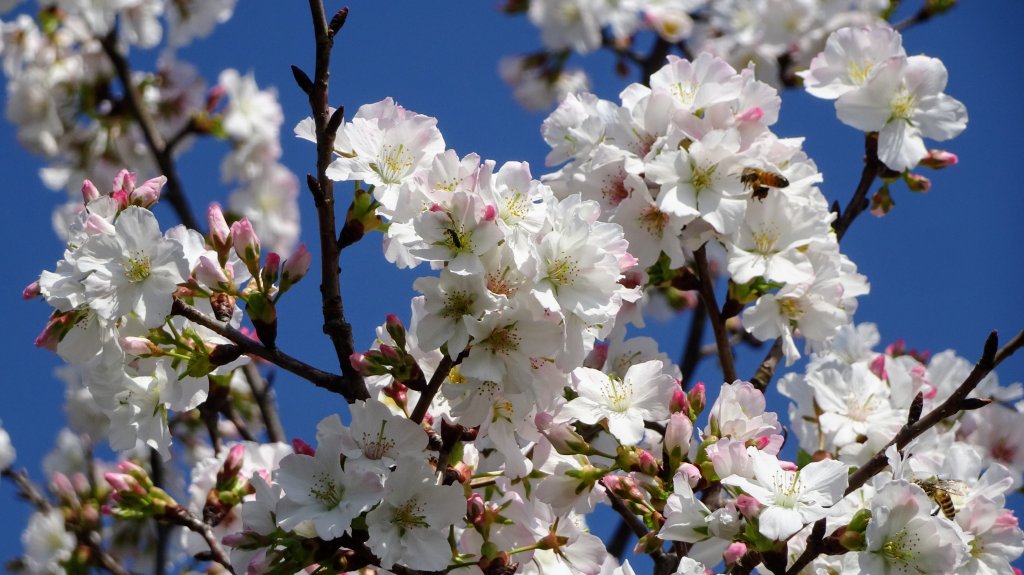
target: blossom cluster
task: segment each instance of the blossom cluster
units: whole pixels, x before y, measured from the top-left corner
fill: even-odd
[[[37,343],[65,358],[70,425],[45,463],[54,505],[18,483],[37,509],[24,533],[23,569],[31,574],[110,570],[114,554],[133,571],[164,571],[162,540],[218,570],[252,574],[380,570],[480,574],[634,574],[587,527],[589,513],[606,504],[634,525],[637,552],[676,560],[669,572],[697,575],[717,568],[810,573],[1007,573],[1024,550],[1024,535],[1005,498],[1022,483],[1024,456],[1018,453],[1024,391],[989,374],[960,406],[968,411],[932,427],[899,450],[892,437],[952,396],[971,368],[951,351],[930,357],[895,344],[878,353],[875,327],[851,323],[868,283],[839,248],[839,222],[818,186],[823,179],[799,140],[773,134],[782,104],[775,87],[714,53],[739,54],[742,61],[809,64],[805,84],[814,95],[836,99],[841,120],[878,136],[878,159],[895,172],[943,160],[920,141],[955,137],[967,122],[962,104],[943,94],[946,70],[930,58],[905,56],[898,33],[880,25],[839,29],[812,61],[811,50],[841,22],[874,22],[878,2],[803,3],[759,2],[531,0],[528,9],[551,51],[589,51],[607,43],[621,50],[647,25],[665,42],[707,46],[692,60],[670,56],[646,83],[628,85],[616,103],[570,89],[542,126],[551,172],[536,179],[526,162],[499,163],[448,149],[435,120],[386,99],[330,121],[335,157],[320,177],[355,183],[337,245],[380,231],[385,258],[400,268],[420,268],[408,323],[389,314],[370,349],[352,354],[339,377],[311,367],[277,349],[277,303],[308,271],[312,255],[297,240],[296,179],[279,163],[282,114],[274,93],[230,69],[208,93],[192,69],[168,56],[165,84],[148,77],[138,83],[165,139],[211,133],[231,141],[222,176],[238,185],[227,214],[215,203],[207,210],[206,235],[180,224],[163,232],[151,208],[164,194],[166,175],[145,180],[122,168],[107,180],[87,179],[59,220],[64,256],[24,291],[54,309]],[[229,16],[234,4],[123,0],[111,3],[60,2],[46,35],[32,19],[19,19],[3,49],[15,107],[26,105],[17,84],[34,70],[52,72],[67,55],[111,50],[115,21],[128,44],[156,46],[165,14],[176,47]],[[706,384],[683,385],[684,375],[652,339],[628,334],[663,299],[686,308],[698,292],[705,307],[760,340],[778,339],[788,366],[800,358],[799,336],[812,352],[804,372],[782,377],[779,391],[792,400],[787,430],[756,383],[723,381],[709,406]],[[347,420],[337,413],[318,422],[314,443],[274,436],[257,362],[266,360],[338,392],[350,401]],[[102,171],[76,144],[109,133],[113,120],[99,108],[85,120],[78,109],[48,125],[14,113],[23,138],[54,161],[48,173],[62,185]],[[142,169],[154,170],[152,136],[135,132],[139,117],[120,120]],[[18,481],[10,439],[0,427],[0,471]],[[112,71],[83,67],[67,86],[110,81]],[[121,459],[115,466],[94,460],[93,443],[105,438]],[[889,468],[862,482],[856,471],[885,454]],[[297,137],[325,144],[310,117],[294,127]],[[800,448],[795,462],[782,455],[789,432]],[[714,301],[715,277],[728,282],[724,306]],[[151,528],[155,522],[184,528],[173,537]],[[543,82],[532,62],[515,72]],[[59,90],[36,103],[57,110]],[[187,479],[176,476],[175,455],[190,469]],[[329,25],[332,36],[343,22],[344,11]]]
[[[874,25],[882,22],[881,16],[890,9],[890,3],[883,0],[847,0],[815,3],[796,0],[736,0],[709,2],[705,0],[621,0],[614,2],[595,0],[512,0],[505,5],[508,13],[524,12],[539,30],[544,50],[535,54],[507,58],[501,65],[502,77],[513,88],[517,100],[528,109],[547,110],[567,94],[584,90],[588,82],[584,71],[565,65],[569,53],[587,54],[603,47],[612,49],[620,58],[620,67],[642,58],[633,51],[645,31],[651,31],[664,46],[684,44],[692,54],[709,53],[721,57],[737,68],[755,62],[758,79],[776,86],[794,84],[794,71],[806,69],[830,33],[844,27]]]
[[[195,66],[177,57],[176,50],[210,34],[214,27],[232,17],[235,0],[188,1],[132,0],[104,3],[69,0],[45,5],[37,18],[22,13],[0,24],[0,55],[7,80],[6,117],[16,126],[19,143],[48,162],[39,174],[47,188],[67,190],[72,199],[54,213],[54,229],[61,237],[78,210],[77,189],[82,180],[110,181],[124,165],[150,177],[160,174],[164,169],[150,151],[157,145],[170,159],[186,151],[196,137],[208,135],[232,141],[232,151],[223,162],[224,182],[239,182],[240,188],[229,198],[232,212],[249,218],[272,248],[285,253],[295,246],[298,236],[297,179],[280,162],[279,128],[284,118],[273,91],[259,91],[251,75],[243,76],[232,70],[224,70],[216,87],[209,90]],[[126,78],[106,53],[114,53],[116,58],[129,47],[149,50],[164,45],[153,72],[133,72]],[[145,127],[136,122],[138,115],[148,118]],[[120,94],[113,83],[120,79]]]
[[[724,248],[723,265],[731,281],[730,297],[740,304],[753,303],[742,315],[747,330],[762,341],[782,336],[787,363],[800,356],[793,337],[798,330],[813,346],[821,343],[851,319],[856,297],[868,293],[867,281],[841,252],[831,226],[834,216],[818,186],[822,179],[813,161],[802,152],[800,139],[780,139],[770,131],[781,109],[777,91],[754,78],[751,67],[738,72],[722,60],[704,52],[692,62],[669,56],[669,63],[651,76],[650,88],[634,83],[621,92],[621,105],[587,94],[567,97],[543,124],[542,131],[552,150],[547,159],[548,165],[566,164],[543,180],[560,196],[575,192],[600,204],[603,218],[621,225],[637,262],[637,283],[657,289],[685,276],[691,253],[702,246]]]

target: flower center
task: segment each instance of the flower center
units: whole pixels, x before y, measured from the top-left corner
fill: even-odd
[[[770,255],[776,253],[775,248],[780,236],[778,229],[771,227],[766,227],[754,233],[753,238],[757,252],[763,255]]]
[[[798,321],[804,316],[804,311],[799,300],[795,298],[784,298],[777,301],[784,316],[793,321]]]
[[[672,94],[685,105],[688,106],[694,102],[696,93],[699,88],[699,85],[690,84],[685,86],[682,82],[677,82],[672,85],[671,90]]]
[[[879,551],[888,559],[903,562],[909,562],[913,559],[914,554],[908,543],[908,534],[905,530],[901,530],[885,542]]]
[[[405,529],[417,528],[425,528],[431,526],[427,522],[421,505],[416,497],[408,501],[402,506],[395,509],[392,521],[403,533]]]
[[[639,222],[647,231],[651,235],[659,238],[663,236],[664,230],[669,220],[668,214],[660,211],[654,206],[647,206],[640,214]]]
[[[703,165],[699,165],[695,162],[691,161],[692,171],[691,184],[698,193],[703,190],[710,188],[713,180],[713,177],[717,168],[717,164]]]
[[[370,164],[370,168],[379,175],[385,184],[395,184],[400,183],[402,177],[415,162],[413,156],[409,151],[405,149],[404,144],[400,144],[396,146],[388,144],[383,146],[378,157],[379,162]]]
[[[784,471],[775,475],[773,479],[773,489],[775,493],[774,505],[785,508],[792,508],[796,506],[799,501],[799,497],[803,490],[803,486],[800,481],[798,472],[786,472]]]
[[[129,282],[136,283],[146,280],[151,274],[152,269],[150,256],[139,252],[125,259],[122,263],[124,276],[128,279]]]
[[[917,99],[904,88],[899,91],[892,101],[890,107],[893,119],[909,120],[917,106]]]
[[[863,63],[851,62],[848,66],[848,74],[852,81],[858,85],[864,85],[867,80],[869,74],[873,68],[872,64],[868,61],[861,62]]]
[[[550,281],[557,287],[564,287],[572,284],[579,274],[580,270],[578,265],[574,258],[565,255],[550,262],[547,270]]]
[[[500,327],[493,330],[484,343],[486,343],[487,347],[494,353],[505,354],[519,350],[520,337],[514,325],[508,325],[510,326]]]
[[[387,421],[382,421],[380,428],[376,437],[372,439],[370,435],[366,433],[363,434],[364,450],[364,454],[368,459],[375,460],[379,460],[386,456],[395,446],[395,442],[391,439],[386,437],[384,433]]]
[[[447,293],[444,307],[440,315],[444,318],[449,319],[458,319],[466,315],[471,315],[474,301],[473,295],[465,290],[454,290]]]
[[[633,395],[633,386],[629,383],[609,375],[602,386],[602,393],[608,398],[611,408],[618,412],[624,412],[631,407]]]
[[[336,484],[330,474],[323,472],[315,474],[313,483],[310,489],[310,494],[312,495],[329,510],[332,510],[338,506],[344,494],[344,489]]]

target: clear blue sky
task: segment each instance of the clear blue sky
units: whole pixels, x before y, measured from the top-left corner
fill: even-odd
[[[856,320],[877,322],[885,344],[901,336],[913,347],[939,351],[952,347],[973,361],[990,329],[998,329],[1006,339],[1024,326],[1024,308],[1018,298],[1024,270],[1020,249],[1024,198],[1019,130],[1024,126],[1024,110],[1019,95],[1024,85],[1024,69],[1017,60],[1024,47],[1018,24],[1024,20],[1024,2],[965,3],[950,14],[906,33],[904,44],[910,54],[923,53],[943,59],[951,75],[947,92],[965,103],[971,117],[965,134],[945,146],[959,155],[962,163],[951,170],[929,173],[934,187],[926,196],[895,188],[896,211],[882,220],[863,214],[844,241],[844,250],[870,279],[873,294],[863,299]],[[503,55],[531,51],[539,47],[539,33],[524,19],[499,15],[493,2],[355,2],[335,52],[330,102],[350,110],[391,95],[406,108],[437,117],[448,147],[499,161],[527,160],[539,177],[547,149],[538,132],[543,115],[522,112],[496,74],[497,62]],[[49,313],[44,303],[20,301],[20,289],[59,259],[61,246],[50,230],[50,212],[63,198],[45,189],[36,177],[40,162],[16,146],[13,128],[0,125],[0,157],[10,219],[0,229],[11,267],[2,277],[3,356],[6,372],[0,418],[19,449],[18,463],[39,479],[41,456],[50,449],[63,420],[60,406],[64,388],[52,374],[57,358],[31,345]],[[224,66],[255,72],[260,86],[277,85],[285,115],[283,162],[301,177],[314,167],[314,147],[291,137],[291,127],[309,113],[306,101],[291,79],[290,63],[312,71],[313,49],[306,3],[242,2],[234,19],[180,55],[198,66],[211,84]],[[805,148],[824,174],[823,192],[844,204],[855,186],[861,166],[862,136],[836,121],[832,103],[792,91],[784,93],[781,120],[774,130],[781,136],[806,136]],[[354,325],[358,349],[369,348],[375,326],[391,311],[406,319],[414,274],[397,272],[381,259],[379,236],[371,236],[344,254],[342,283],[348,317]],[[316,365],[335,370],[332,350],[320,327],[316,270],[282,304],[279,346]],[[283,373],[276,383],[288,436],[312,439],[317,421],[343,409],[339,399]],[[187,194],[199,214],[212,199],[224,201],[229,190],[219,184],[218,162],[225,149],[220,142],[201,142],[179,160]],[[16,556],[27,510],[7,483],[0,485],[0,561]],[[613,61],[607,54],[575,59],[592,74],[598,95],[614,101],[624,82],[612,74]],[[678,357],[688,318],[650,330],[670,356]],[[315,218],[311,199],[304,193],[301,200],[305,239],[316,253]],[[1024,358],[1016,357],[998,371],[1005,383],[1024,379]],[[739,373],[750,374],[764,351],[740,351]],[[718,370],[705,361],[696,379],[714,380]],[[165,228],[176,222],[168,208],[157,212]],[[785,404],[773,393],[769,405],[785,415]],[[602,521],[594,531],[605,533],[613,523]],[[148,62],[153,54],[137,53],[132,56]],[[341,197],[350,187],[338,186]]]

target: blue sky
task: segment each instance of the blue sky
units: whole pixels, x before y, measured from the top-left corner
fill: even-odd
[[[882,220],[865,213],[853,226],[842,247],[872,282],[872,294],[863,299],[856,320],[878,323],[884,343],[904,337],[911,347],[940,351],[952,347],[973,362],[989,330],[996,329],[1007,339],[1024,326],[1019,287],[1024,281],[1020,241],[1024,211],[1019,130],[1024,126],[1024,110],[1019,95],[1024,85],[1024,68],[1016,62],[1024,47],[1019,31],[1024,2],[965,3],[948,15],[909,31],[903,40],[908,53],[940,57],[950,71],[948,93],[964,102],[971,117],[965,134],[944,146],[961,156],[961,164],[949,170],[927,173],[934,185],[926,196],[895,188],[896,210]],[[547,150],[538,131],[543,115],[523,112],[495,73],[501,56],[536,50],[540,34],[523,18],[510,18],[497,13],[496,2],[353,2],[348,24],[338,38],[332,71],[331,104],[344,104],[352,116],[358,106],[392,96],[405,107],[437,118],[448,147],[499,161],[528,160],[539,178]],[[11,256],[0,294],[5,390],[0,417],[19,450],[18,463],[39,479],[41,455],[51,447],[61,424],[62,385],[51,375],[58,359],[31,345],[49,313],[43,303],[20,301],[20,289],[57,260],[62,247],[50,230],[50,212],[63,198],[43,188],[36,175],[41,163],[16,145],[12,127],[0,125],[0,153],[10,218],[0,229],[0,240]],[[291,127],[309,113],[305,98],[292,82],[290,64],[312,71],[313,49],[306,3],[244,2],[233,19],[180,55],[198,65],[210,84],[224,66],[255,73],[260,86],[276,85],[285,114],[283,162],[301,177],[315,166],[314,146],[291,138]],[[844,204],[856,185],[861,166],[862,136],[836,120],[832,104],[793,90],[785,93],[777,135],[806,137],[805,148],[824,174],[823,192]],[[343,254],[342,289],[359,350],[369,348],[375,328],[390,311],[406,319],[414,272],[397,272],[381,258],[379,236],[370,236]],[[315,269],[280,307],[280,346],[313,364],[335,370],[332,349],[320,330],[318,280]],[[317,421],[344,408],[339,399],[285,373],[276,382],[288,436],[312,439]],[[199,214],[211,200],[224,201],[230,190],[220,184],[218,162],[225,149],[223,142],[198,142],[179,162],[187,194]],[[7,483],[0,485],[0,561],[20,552],[19,534],[28,510]],[[589,71],[599,96],[614,100],[625,82],[612,74],[613,59],[605,53],[574,59]],[[689,318],[665,324],[652,323],[650,332],[671,357],[678,357]],[[305,240],[316,253],[315,216],[307,192],[301,198]],[[1024,358],[1015,357],[998,370],[1005,383],[1024,379]],[[739,351],[738,372],[750,375],[765,351]],[[695,379],[714,381],[718,369],[706,360]],[[176,222],[167,208],[157,211],[165,228]],[[785,414],[785,402],[770,393],[770,406]],[[613,523],[601,520],[594,530],[602,534]],[[154,54],[132,54],[139,62],[151,61]],[[340,185],[339,197],[352,188]]]

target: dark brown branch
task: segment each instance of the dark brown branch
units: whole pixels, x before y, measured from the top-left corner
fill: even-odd
[[[181,222],[188,228],[199,230],[199,226],[189,205],[180,180],[172,154],[173,147],[166,144],[149,113],[144,107],[142,98],[132,78],[132,73],[128,60],[118,47],[116,29],[100,39],[101,45],[111,62],[124,91],[124,99],[129,111],[141,130],[147,146],[161,172],[167,179],[165,195]]]
[[[179,506],[168,509],[162,519],[171,524],[184,527],[200,535],[206,542],[210,550],[209,558],[223,566],[230,573],[234,573],[229,557],[221,545],[211,526],[206,523],[192,513],[187,509]]]
[[[694,309],[684,351],[680,361],[680,368],[682,375],[682,388],[687,391],[693,380],[696,368],[703,356],[701,347],[707,318],[707,310],[702,299]]]
[[[268,442],[282,442],[286,437],[277,411],[277,407],[269,383],[264,380],[254,364],[250,363],[243,367],[243,372],[249,385],[265,426]]]
[[[41,491],[31,480],[25,470],[16,471],[10,468],[0,471],[0,476],[13,482],[17,487],[19,496],[34,506],[37,510],[45,512],[50,510],[52,506],[48,499],[43,495]]]
[[[606,495],[612,508],[620,515],[629,529],[638,539],[643,537],[649,533],[649,532],[641,519],[627,508],[623,501],[609,490],[606,489]]]
[[[720,361],[723,373],[724,381],[731,383],[737,379],[732,350],[725,324],[720,312],[714,292],[714,286],[709,267],[705,246],[701,246],[694,254],[700,278],[700,293],[714,332]]]
[[[671,53],[672,44],[663,39],[659,35],[651,51],[641,63],[641,76],[640,83],[649,87],[651,76],[661,68],[665,64],[667,56]]]
[[[168,548],[170,540],[170,529],[168,525],[157,521],[155,526],[156,528],[156,538],[154,558],[154,575],[163,575],[166,571]],[[165,487],[165,476],[162,457],[158,451],[150,448],[150,476],[155,486],[161,488]]]
[[[782,338],[777,338],[766,356],[750,380],[753,385],[762,392],[766,390],[773,376],[775,370],[782,356]]]
[[[905,425],[887,445],[881,449],[866,463],[850,476],[846,494],[853,492],[886,467],[888,461],[885,451],[891,444],[901,450],[911,441],[943,420],[961,411],[967,397],[988,374],[1004,360],[1024,345],[1024,331],[1020,332],[1002,348],[998,349],[997,333],[993,331],[986,341],[984,352],[966,379],[946,400],[912,425]]]
[[[626,548],[632,534],[629,526],[624,518],[622,518],[606,547],[608,553],[613,556],[618,560],[621,561],[625,555]]]
[[[447,377],[451,369],[460,363],[468,354],[468,350],[464,350],[454,361],[447,355],[444,356],[427,384],[426,389],[422,392],[412,413],[409,418],[418,424],[422,422],[425,415],[436,394]]]
[[[179,300],[175,300],[172,309],[172,314],[184,317],[211,330],[238,345],[244,353],[257,356],[267,360],[282,368],[303,378],[326,390],[343,395],[344,383],[341,376],[320,370],[282,352],[276,348],[272,349],[268,348],[227,324],[205,315],[197,309]]]
[[[330,57],[335,34],[342,25],[347,14],[347,7],[337,14],[328,24],[322,0],[309,0],[315,43],[315,71],[312,85],[305,86],[315,127],[317,146],[317,175],[307,177],[307,183],[316,205],[321,252],[321,283],[322,311],[324,320],[323,331],[332,341],[342,373],[341,392],[349,402],[370,397],[362,375],[351,366],[350,357],[354,351],[352,328],[345,318],[340,283],[340,254],[337,236],[333,181],[325,173],[333,159],[335,138],[343,115],[343,109],[336,110],[333,115],[329,107],[328,90],[330,71]]]

